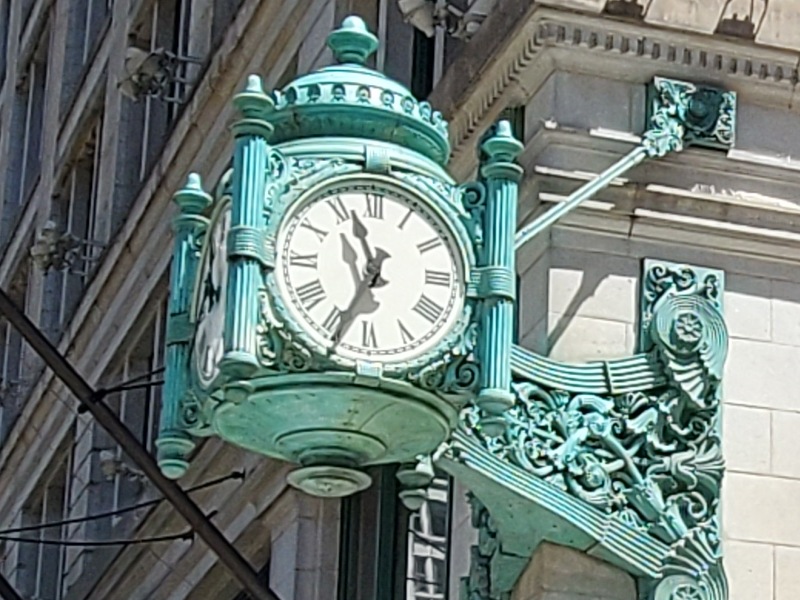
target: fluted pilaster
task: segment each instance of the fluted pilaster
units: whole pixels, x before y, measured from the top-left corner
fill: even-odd
[[[190,377],[188,361],[192,336],[189,314],[198,261],[198,240],[208,228],[208,219],[201,215],[212,201],[211,196],[203,191],[199,175],[193,173],[189,175],[186,185],[174,195],[174,201],[180,206],[180,211],[173,221],[175,236],[174,250],[171,274],[166,333],[165,384],[162,399],[159,437],[157,441],[159,466],[166,477],[177,478],[183,475],[188,467],[187,457],[194,447],[194,442],[186,430],[184,407]]]
[[[484,413],[483,427],[498,434],[503,428],[501,414],[515,402],[511,390],[511,350],[514,332],[514,304],[516,295],[514,238],[516,229],[518,184],[523,170],[514,162],[524,146],[514,138],[509,121],[500,121],[490,136],[485,139],[481,146],[483,157],[480,171],[487,190],[484,224],[484,249],[481,268],[482,278],[481,286],[484,296],[479,343],[479,354],[481,362],[481,382],[477,403]]]
[[[232,126],[236,138],[234,155],[231,218],[231,228],[228,234],[228,249],[229,273],[226,291],[226,313],[224,343],[224,354],[220,367],[229,377],[243,377],[252,373],[258,366],[256,329],[259,311],[258,291],[262,284],[262,268],[266,263],[264,237],[265,221],[264,206],[269,166],[267,140],[273,128],[265,119],[274,106],[271,98],[264,93],[260,77],[251,75],[246,90],[234,97],[234,103],[242,117]]]

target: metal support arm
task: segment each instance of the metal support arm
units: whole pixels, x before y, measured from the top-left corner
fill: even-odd
[[[733,144],[735,121],[735,93],[657,77],[651,87],[650,126],[643,136],[642,143],[613,165],[571,194],[564,202],[540,216],[517,232],[514,245],[517,250],[605,187],[612,181],[648,158],[659,158],[673,152],[680,152],[689,144],[717,147],[728,147]]]

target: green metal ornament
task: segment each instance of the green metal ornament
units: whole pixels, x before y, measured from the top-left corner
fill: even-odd
[[[630,358],[579,365],[562,364],[514,345],[515,250],[632,166],[693,144],[724,148],[733,142],[735,96],[728,92],[657,78],[650,97],[650,125],[638,147],[555,209],[516,232],[521,143],[512,136],[509,122],[499,121],[481,140],[479,180],[458,185],[445,170],[450,151],[446,121],[428,103],[416,100],[404,86],[365,65],[379,42],[358,17],[349,17],[327,39],[337,64],[303,75],[269,95],[255,75],[237,97],[233,165],[211,196],[195,174],[176,195],[175,246],[170,285],[166,372],[157,460],[166,475],[176,479],[186,472],[195,437],[214,435],[243,448],[297,464],[287,481],[316,496],[343,497],[371,485],[365,466],[398,462],[401,497],[410,508],[419,507],[437,465],[460,479],[473,492],[474,522],[481,532],[463,598],[475,600],[506,599],[539,542],[548,540],[578,548],[614,563],[641,579],[643,592],[652,600],[726,600],[727,587],[720,556],[717,514],[723,467],[718,430],[721,380],[727,342],[720,297],[724,281],[719,271],[648,261],[643,277],[640,352]]]
[[[426,103],[416,100],[405,87],[364,65],[378,43],[359,18],[350,16],[327,40],[338,63],[298,78],[279,91],[265,95],[258,77],[251,77],[245,90],[233,100],[241,116],[233,128],[236,141],[233,165],[216,192],[195,275],[174,281],[173,295],[184,295],[193,278],[193,303],[175,308],[195,333],[184,360],[182,401],[170,395],[164,403],[182,407],[181,437],[215,435],[247,449],[299,464],[289,477],[290,484],[318,496],[343,496],[364,488],[371,482],[362,467],[389,462],[407,463],[404,498],[413,505],[426,481],[432,452],[453,433],[462,407],[477,399],[494,420],[512,401],[508,352],[494,356],[493,347],[507,347],[513,322],[513,234],[519,168],[512,163],[521,148],[504,123],[484,142],[485,162],[481,181],[459,187],[443,170],[450,153],[446,121]],[[169,470],[171,477],[183,474],[187,449],[180,469]]]

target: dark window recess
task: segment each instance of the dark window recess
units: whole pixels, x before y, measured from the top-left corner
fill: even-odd
[[[425,99],[433,89],[436,63],[436,36],[429,38],[422,32],[404,21],[404,17],[395,2],[391,2],[387,8],[385,25],[386,37],[384,44],[384,73],[407,86],[416,98]]]
[[[68,233],[79,241],[96,242],[96,207],[99,172],[99,155],[97,149],[102,133],[102,120],[98,120],[90,130],[72,166],[62,178],[59,189],[52,200],[50,218],[56,225],[59,233]],[[80,249],[78,255],[69,266],[60,270],[50,270],[45,274],[42,310],[42,327],[52,342],[56,343],[74,315],[92,274],[101,250],[100,246],[86,245]]]
[[[5,320],[0,319],[0,445],[3,444],[21,412],[27,397],[39,373],[40,364],[38,358],[23,339],[18,330]],[[30,261],[24,261],[12,278],[8,293],[13,302],[20,308],[25,309]]]
[[[211,45],[212,49],[219,47],[223,40],[226,31],[235,19],[237,14],[243,3],[243,0],[215,0],[213,4],[213,11],[211,27]]]
[[[19,81],[13,101],[11,122],[9,127],[11,139],[16,141],[11,146],[8,162],[5,193],[2,210],[2,221],[0,228],[0,251],[6,245],[21,213],[21,208],[31,196],[39,179],[41,171],[42,130],[45,98],[45,86],[47,74],[47,58],[50,34],[49,29],[44,29],[40,42],[27,66],[21,69]]]
[[[69,25],[67,29],[60,103],[62,119],[73,103],[78,89],[92,59],[97,50],[101,33],[110,22],[111,12],[109,0],[74,0],[68,4],[68,15]]]
[[[410,89],[414,96],[421,99],[426,98],[430,93],[433,88],[434,82],[434,73],[436,40],[435,36],[429,38],[420,30],[414,29],[412,61],[412,69]]]
[[[115,186],[111,220],[111,232],[112,236],[118,231],[128,214],[134,201],[159,158],[173,127],[184,105],[177,100],[186,101],[188,92],[187,83],[175,80],[167,90],[164,96],[175,101],[168,101],[160,97],[147,96],[135,101],[123,96],[120,115]],[[187,0],[156,0],[131,28],[129,44],[145,51],[164,50],[182,57],[187,55],[189,36],[191,2]],[[187,64],[182,62],[177,73],[178,79],[185,79]]]
[[[514,107],[508,107],[503,110],[499,118],[501,120],[508,120],[511,124],[513,135],[519,140],[525,142],[525,106],[516,106]]]
[[[339,589],[338,600],[445,600],[447,595],[450,517],[450,499],[449,480],[446,476],[437,477],[428,491],[428,498],[417,512],[409,512],[399,500],[395,465],[370,470],[373,485],[362,493],[343,499],[342,510]]]
[[[62,578],[65,567],[66,547],[61,545],[37,543],[22,543],[19,548],[17,571],[17,589],[26,598],[38,598],[50,600],[62,600],[64,590]],[[70,449],[64,448],[55,454],[58,462],[45,478],[37,487],[22,509],[22,526],[35,526],[43,523],[60,521],[66,514],[66,506],[69,493],[69,464],[72,453]],[[64,538],[66,526],[38,529],[25,537],[37,537],[41,540],[56,540]]]
[[[10,20],[10,0],[0,0],[0,90],[4,82],[7,68],[7,60]]]

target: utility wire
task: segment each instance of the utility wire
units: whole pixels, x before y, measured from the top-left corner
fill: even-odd
[[[182,533],[144,538],[119,540],[87,541],[61,540],[19,537],[0,535],[0,541],[41,544],[47,545],[83,547],[92,546],[121,546],[136,545],[175,540],[179,539],[188,540],[194,538],[194,532],[190,528]]]
[[[163,498],[158,498],[115,510],[95,514],[84,517],[79,517],[58,521],[3,530],[0,530],[0,536],[7,536],[7,535],[39,530],[49,528],[90,521],[118,515],[159,504],[165,499]],[[237,471],[232,473],[186,489],[185,491],[189,493],[210,487],[231,479],[244,479],[245,475],[243,471]]]

